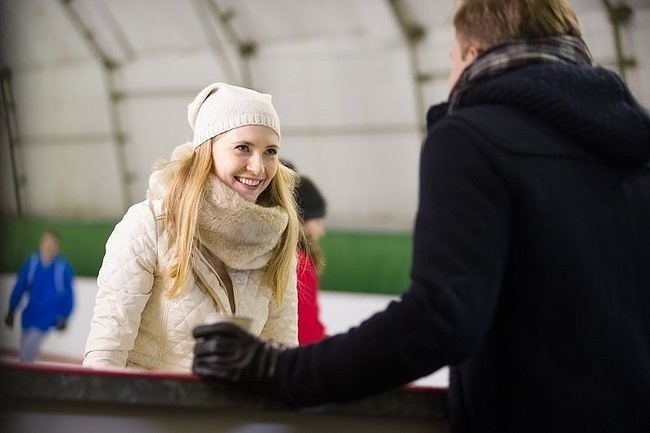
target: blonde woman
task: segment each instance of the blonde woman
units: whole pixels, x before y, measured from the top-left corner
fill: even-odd
[[[193,345],[192,328],[207,322],[214,313],[252,317],[251,333],[290,347],[297,344],[296,250],[300,229],[293,196],[295,173],[279,163],[280,125],[270,95],[223,83],[215,83],[202,90],[188,107],[188,120],[194,131],[192,142],[175,148],[170,160],[152,174],[146,200],[131,207],[107,240],[105,256],[98,277],[98,292],[83,364],[90,367],[129,367],[183,371],[191,371]]]

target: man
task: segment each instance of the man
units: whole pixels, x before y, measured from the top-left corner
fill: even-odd
[[[22,331],[19,352],[20,361],[30,363],[35,362],[38,358],[43,340],[51,328],[62,330],[66,328],[67,322],[73,308],[73,286],[74,270],[64,257],[59,252],[60,239],[54,231],[46,231],[42,234],[38,253],[33,253],[20,269],[10,299],[8,312],[5,318],[5,323],[9,328],[13,327],[15,313],[24,296],[28,295],[28,302],[22,313]]]
[[[575,16],[565,0],[465,0],[455,14],[456,43],[452,53],[451,93],[447,103],[429,109],[428,132],[421,156],[419,205],[416,222],[410,288],[401,298],[350,331],[305,348],[278,350],[228,325],[197,327],[194,371],[214,383],[270,395],[293,407],[352,399],[395,387],[450,364],[449,406],[452,428],[458,432],[638,432],[650,429],[650,171],[648,167],[650,120],[615,73],[593,65]]]

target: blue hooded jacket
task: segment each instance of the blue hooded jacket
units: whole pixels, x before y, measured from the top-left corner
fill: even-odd
[[[40,254],[36,252],[31,255],[20,268],[15,285],[11,294],[9,308],[12,312],[16,310],[23,297],[27,294],[28,298],[27,305],[22,314],[22,329],[37,328],[44,332],[57,325],[57,320],[65,322],[72,312],[74,301],[72,281],[74,277],[74,269],[60,253],[47,266],[42,262]]]

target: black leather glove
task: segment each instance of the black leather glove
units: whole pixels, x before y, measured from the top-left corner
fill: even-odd
[[[66,319],[62,317],[58,317],[57,319],[56,326],[56,330],[57,330],[61,331],[66,329],[67,325],[67,321]]]
[[[278,356],[283,349],[272,345],[259,339],[231,323],[222,322],[214,324],[198,326],[193,331],[193,335],[196,340],[194,351],[193,372],[201,376],[209,383],[218,388],[241,391],[263,397],[270,398],[275,396],[274,377]]]
[[[13,328],[14,320],[14,313],[13,311],[9,311],[6,316],[5,319],[5,325],[10,328]]]

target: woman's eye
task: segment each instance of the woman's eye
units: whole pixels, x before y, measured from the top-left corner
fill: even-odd
[[[242,144],[238,145],[234,148],[237,150],[244,152],[248,151],[249,149],[248,145]]]
[[[266,150],[266,153],[270,155],[277,155],[278,153],[278,149],[274,148],[270,148]]]

